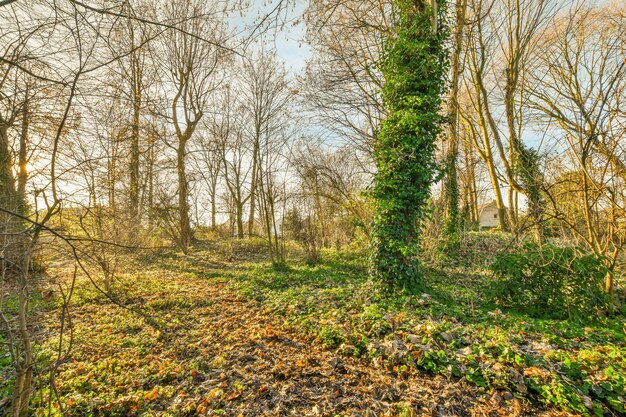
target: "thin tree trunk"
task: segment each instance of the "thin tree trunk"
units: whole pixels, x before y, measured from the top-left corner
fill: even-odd
[[[231,237],[235,235],[236,219],[236,210],[237,212],[234,201],[234,198],[231,196],[228,197],[229,219],[229,234]]]
[[[445,229],[448,241],[449,250],[453,252],[457,249],[459,243],[458,239],[459,217],[459,196],[457,170],[458,148],[458,115],[459,107],[458,98],[461,69],[461,62],[460,62],[465,24],[466,0],[459,0],[456,6],[456,20],[453,51],[451,62],[451,68],[452,86],[450,94],[449,117],[448,151],[446,165],[446,178],[444,188],[447,212]],[[434,0],[432,4],[437,4]]]
[[[252,170],[252,174],[250,196],[250,210],[248,222],[248,235],[252,236],[254,232],[255,215],[256,207],[256,196],[258,185],[258,173],[259,169],[258,164],[258,160],[260,148],[257,136],[257,140],[255,142],[253,151]]]
[[[321,229],[321,234],[320,238],[322,247],[329,247],[330,243],[328,237],[328,230],[326,221],[325,216],[323,212],[323,206],[321,200],[321,195],[318,177],[317,173],[314,173],[315,191],[314,198],[315,196],[315,201],[317,216],[313,216],[318,218]],[[312,222],[314,226],[316,222]]]
[[[28,137],[30,121],[30,114],[28,85],[26,91],[26,99],[23,106],[22,127],[20,137],[20,143],[18,157],[19,168],[17,182],[17,198],[19,206],[18,210],[20,214],[25,215],[27,211],[27,205],[26,188],[28,176],[27,168],[28,156]]]
[[[212,189],[210,198],[211,200],[211,229],[215,230],[217,228],[216,217],[216,197],[217,199],[216,190],[216,185],[215,183]]]
[[[130,218],[134,228],[139,225],[140,221],[139,214],[139,159],[140,155],[139,144],[139,128],[141,105],[142,97],[140,85],[136,85],[140,82],[134,78],[136,77],[133,73],[133,107],[132,126],[129,169],[130,173]]]
[[[34,353],[28,327],[29,297],[28,287],[30,259],[30,249],[24,255],[19,281],[20,290],[18,303],[19,307],[18,314],[19,354],[17,358],[17,372],[12,404],[12,415],[16,417],[27,417],[29,413],[29,405],[32,388],[32,384],[34,364]]]
[[[482,132],[483,150],[480,149],[478,141],[478,133],[473,131],[472,132],[474,145],[480,156],[486,165],[488,171],[498,210],[498,217],[500,228],[504,231],[508,232],[510,230],[507,220],[507,214],[500,186],[500,182],[494,160],[489,139],[489,132],[482,111],[478,111],[479,123]]]
[[[188,184],[186,174],[186,163],[185,159],[187,138],[179,138],[179,142],[177,150],[177,163],[178,185],[179,190],[178,197],[179,224],[180,234],[180,243],[182,250],[186,253],[191,242],[191,230],[189,213],[188,190]]]
[[[116,185],[117,177],[116,173],[117,165],[117,139],[116,137],[111,146],[111,153],[109,161],[108,172],[108,183],[109,204],[111,211],[115,216],[116,212]]]
[[[511,222],[511,226],[513,230],[516,230],[518,225],[518,220],[516,215],[515,206],[514,195],[515,191],[513,187],[509,187],[508,192],[508,202],[509,206],[508,215]]]
[[[273,264],[276,263],[276,256],[273,246],[272,239],[272,235],[270,219],[270,214],[267,202],[267,197],[266,195],[262,178],[260,178],[260,189],[259,187],[260,195],[260,199],[263,207],[263,211],[265,218],[265,224],[266,234],[270,259]]]
[[[148,224],[151,229],[154,225],[154,164],[155,152],[154,147],[155,145],[153,140],[150,146],[148,153],[148,170],[147,174],[148,178],[148,197],[147,202],[148,220]]]
[[[13,175],[13,162],[9,145],[8,130],[8,125],[0,123],[0,202],[3,206],[11,209],[15,209],[15,200],[16,192],[15,179]]]
[[[504,204],[496,169],[492,159],[487,160],[487,166],[490,176],[490,178],[495,197],[498,213],[498,218],[500,227],[502,231],[509,231],[509,226],[507,220],[507,215],[506,208]]]
[[[471,148],[471,143],[465,140],[464,147],[464,159],[466,174],[466,186],[465,197],[467,200],[467,204],[469,217],[469,221],[474,224],[478,219],[477,198],[477,189],[475,171],[475,158],[474,153]]]
[[[243,211],[243,207],[241,204],[237,204],[236,212],[237,232],[237,236],[240,240],[244,238],[244,230]]]

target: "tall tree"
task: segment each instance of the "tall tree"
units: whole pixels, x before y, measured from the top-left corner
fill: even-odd
[[[432,1],[430,5],[421,0],[398,0],[393,3],[394,32],[387,41],[385,53],[381,66],[385,79],[382,96],[389,116],[384,120],[374,148],[374,155],[377,167],[373,191],[375,202],[371,262],[371,274],[391,286],[412,287],[419,283],[419,270],[416,258],[421,227],[437,168],[435,160],[436,140],[441,130],[442,117],[439,112],[445,85],[445,76],[447,72],[448,55],[444,42],[447,35],[444,19],[438,19],[439,15],[445,13],[445,2]]]
[[[209,127],[212,135],[216,141],[222,162],[224,182],[228,191],[228,197],[227,201],[234,229],[236,225],[238,239],[244,238],[244,208],[252,193],[246,187],[251,169],[250,164],[246,164],[250,157],[250,143],[246,138],[243,131],[243,125],[249,124],[248,114],[238,104],[234,97],[239,91],[227,85],[220,97],[219,115],[212,122]]]
[[[531,72],[532,92],[530,103],[557,138],[558,149],[562,152],[559,161],[567,166],[564,173],[558,173],[544,191],[550,201],[550,212],[577,240],[602,259],[610,272],[606,275],[605,288],[610,294],[614,286],[614,270],[626,244],[626,234],[623,226],[626,215],[626,195],[623,190],[626,183],[625,143],[626,135],[626,114],[623,109],[626,96],[626,62],[624,58],[624,40],[626,36],[626,6],[592,7],[582,4],[573,7],[565,14],[554,20],[552,30],[543,38],[536,51],[537,59]]]
[[[3,74],[0,78],[0,96],[2,99],[0,103],[0,202],[2,206],[15,211],[19,206],[16,178],[14,174],[14,154],[12,148],[11,130],[17,125],[21,114],[26,116],[28,111],[27,105],[23,95],[23,85],[20,71],[14,65],[3,62],[0,65],[0,70]],[[8,59],[12,58],[9,53],[19,54],[19,48],[15,48],[17,51],[6,51],[5,53]]]
[[[536,240],[541,241],[543,201],[540,191],[541,176],[538,152],[527,145],[522,139],[526,128],[525,115],[527,96],[526,69],[530,61],[538,39],[547,27],[547,23],[558,5],[559,0],[470,0],[468,4],[469,20],[466,52],[468,68],[465,74],[466,94],[472,106],[472,115],[462,115],[473,127],[474,147],[487,166],[495,199],[498,207],[500,225],[503,230],[518,227],[518,193],[527,196],[530,216],[534,222]],[[505,206],[503,194],[507,185],[509,210]]]
[[[225,54],[223,20],[221,20],[216,5],[194,0],[187,0],[168,4],[168,18],[178,22],[177,30],[167,31],[165,49],[167,70],[173,90],[170,107],[176,141],[174,147],[176,151],[176,167],[178,183],[178,212],[179,224],[178,237],[180,248],[186,251],[191,242],[192,234],[189,212],[189,187],[186,170],[187,154],[187,145],[205,112],[210,95],[216,86],[216,71]]]
[[[122,21],[119,35],[121,47],[128,52],[128,56],[118,62],[118,65],[125,88],[123,90],[127,95],[128,104],[131,109],[131,118],[130,122],[128,170],[129,179],[128,212],[132,228],[134,229],[141,223],[140,208],[141,171],[140,166],[141,148],[142,142],[141,137],[141,122],[147,100],[146,94],[149,86],[150,78],[150,65],[151,45],[149,41],[154,37],[155,28],[134,19],[137,15],[149,16],[153,19],[154,9],[149,7],[144,3],[127,1],[122,5],[121,12],[131,17]]]
[[[262,147],[264,142],[276,129],[276,124],[284,122],[281,118],[292,95],[287,83],[285,66],[280,65],[275,54],[267,51],[261,51],[259,54],[244,62],[242,74],[242,105],[249,114],[252,124],[249,134],[252,141],[252,175],[250,196],[248,226],[248,235],[253,235],[254,229],[257,204],[257,195],[261,178],[261,168]]]
[[[455,6],[455,19],[451,61],[451,89],[449,97],[449,113],[446,158],[444,192],[447,213],[445,229],[447,240],[447,253],[454,253],[458,249],[459,243],[459,190],[457,170],[457,162],[459,155],[459,140],[458,135],[459,124],[458,117],[460,80],[462,69],[462,61],[463,38],[465,27],[465,19],[467,4],[467,0],[457,0]]]

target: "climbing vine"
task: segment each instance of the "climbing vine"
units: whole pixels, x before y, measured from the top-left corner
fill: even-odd
[[[540,164],[540,156],[537,150],[531,148],[518,141],[515,145],[515,150],[517,154],[517,158],[515,162],[515,168],[519,176],[519,180],[524,190],[527,197],[528,215],[534,224],[535,241],[541,245],[543,242],[544,229],[543,222],[545,203],[544,196],[541,191],[541,185],[543,182],[543,177]]]
[[[409,288],[419,284],[419,268],[416,258],[421,227],[430,193],[430,189],[438,171],[435,159],[436,143],[443,119],[440,113],[441,97],[444,92],[448,63],[448,52],[444,44],[447,34],[445,19],[439,17],[445,16],[445,1],[434,2],[436,8],[422,0],[395,0],[394,5],[395,30],[387,41],[381,67],[385,82],[382,93],[387,115],[381,126],[374,149],[374,156],[377,167],[372,193],[375,200],[375,214],[372,227],[371,275],[392,287],[396,286]]]

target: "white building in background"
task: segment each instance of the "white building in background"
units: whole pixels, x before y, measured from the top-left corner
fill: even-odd
[[[494,228],[499,226],[499,215],[496,200],[490,202],[479,207],[479,229],[487,229]]]

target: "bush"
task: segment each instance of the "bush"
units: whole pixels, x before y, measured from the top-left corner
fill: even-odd
[[[309,265],[313,265],[319,263],[321,259],[321,249],[322,245],[321,238],[315,219],[310,215],[303,217],[297,209],[292,209],[287,213],[284,224],[284,229],[288,237],[298,242],[304,250],[306,261]]]
[[[338,347],[344,340],[344,337],[340,329],[334,326],[323,326],[319,333],[319,338],[321,342],[324,347],[329,349]]]
[[[533,317],[540,318],[566,319],[575,316],[588,316],[598,309],[606,306],[608,299],[602,288],[603,279],[608,271],[604,266],[601,258],[572,247],[564,248],[548,245],[539,248],[535,245],[526,245],[521,252],[498,255],[490,267],[497,278],[494,287],[496,301],[506,307],[526,313]]]

